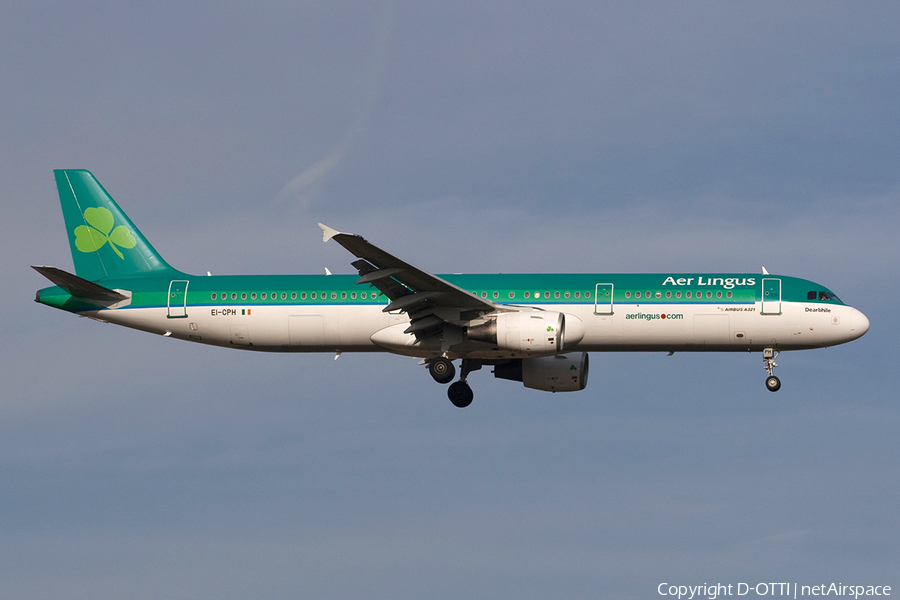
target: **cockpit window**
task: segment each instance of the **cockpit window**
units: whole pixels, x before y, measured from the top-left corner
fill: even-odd
[[[841,300],[834,294],[826,290],[813,290],[808,292],[807,296],[808,300],[831,301],[837,302],[842,304]]]

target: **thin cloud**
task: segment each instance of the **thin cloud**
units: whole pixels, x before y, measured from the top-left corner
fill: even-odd
[[[320,190],[325,177],[340,163],[342,156],[341,151],[335,151],[308,167],[298,175],[289,181],[280,191],[276,199],[276,204],[283,204],[289,200],[295,202],[297,207],[304,209],[308,208],[316,198]]]

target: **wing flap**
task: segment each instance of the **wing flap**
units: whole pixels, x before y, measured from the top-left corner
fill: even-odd
[[[376,269],[368,272],[357,280],[357,284],[373,283],[380,280],[397,275],[404,272],[404,270],[399,268],[392,268],[378,269]],[[360,263],[364,261],[356,261]]]
[[[416,292],[403,296],[392,302],[388,306],[383,309],[383,312],[393,312],[402,310],[408,313],[412,313],[414,307],[431,301],[439,298],[443,296],[442,292],[424,292]]]

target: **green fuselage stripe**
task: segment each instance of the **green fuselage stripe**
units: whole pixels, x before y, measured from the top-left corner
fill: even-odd
[[[484,274],[480,275],[444,275],[440,277],[487,300],[502,304],[533,305],[590,305],[601,304],[626,305],[683,304],[687,305],[756,303],[762,299],[762,278],[780,280],[780,302],[813,302],[825,304],[842,304],[827,288],[807,280],[784,276],[747,274]],[[181,281],[187,281],[186,301],[188,306],[249,306],[307,305],[312,306],[385,305],[389,300],[370,285],[356,285],[357,276],[343,275],[285,275],[193,276],[185,275]],[[135,278],[99,281],[105,288],[129,290],[132,294],[131,303],[126,308],[168,307],[171,278],[139,277]],[[42,302],[59,306],[50,299],[62,300],[69,295],[55,287],[41,290]],[[77,302],[60,308],[77,311],[96,309],[90,306],[77,306]],[[604,295],[598,300],[597,293],[605,294],[611,287],[611,299]]]

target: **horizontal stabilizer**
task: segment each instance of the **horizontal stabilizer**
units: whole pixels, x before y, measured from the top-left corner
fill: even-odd
[[[31,266],[56,285],[75,297],[104,304],[120,302],[129,297],[117,291],[112,290],[62,270],[55,267],[45,266]]]

